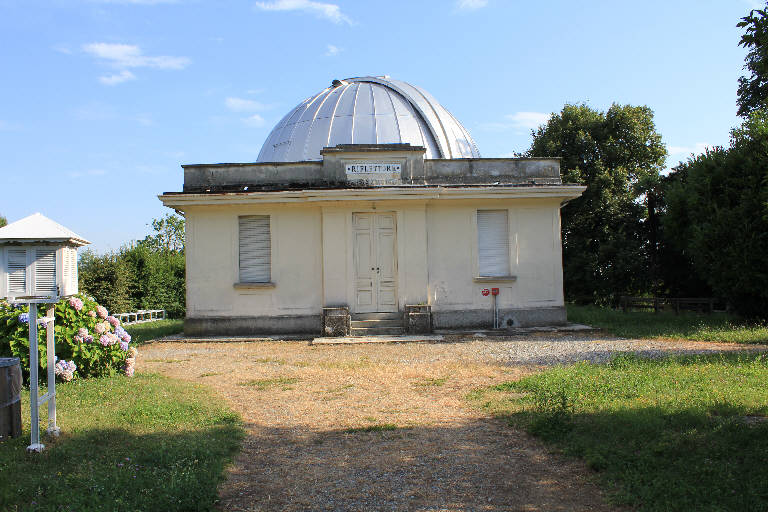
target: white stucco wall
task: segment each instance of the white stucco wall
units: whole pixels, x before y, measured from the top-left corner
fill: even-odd
[[[428,210],[429,300],[434,311],[477,309],[490,309],[492,297],[482,295],[481,289],[499,287],[498,307],[520,309],[563,306],[559,202],[547,201],[520,200],[516,201],[493,201],[433,204]],[[478,209],[507,210],[509,214],[510,275],[517,277],[515,281],[486,279],[481,281],[475,279],[478,275],[478,256],[477,213]]]
[[[559,199],[457,200],[352,202],[272,204],[261,206],[190,206],[185,209],[187,224],[187,317],[220,317],[318,315],[324,306],[354,305],[351,221],[353,212],[395,212],[397,220],[397,295],[400,309],[407,304],[430,303],[435,311],[444,311],[489,308],[491,298],[480,295],[483,288],[500,287],[499,308],[547,308],[563,306],[559,206]],[[273,288],[237,289],[234,285],[238,280],[238,215],[271,215]],[[510,273],[518,278],[513,282],[477,282],[477,230],[476,213],[478,209],[505,209],[509,210]]]

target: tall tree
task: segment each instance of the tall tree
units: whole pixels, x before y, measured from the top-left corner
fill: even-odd
[[[164,251],[181,252],[184,248],[185,224],[185,219],[175,214],[167,214],[163,217],[158,219],[153,219],[151,224],[155,233],[144,238],[140,243],[153,251]]]
[[[7,220],[4,216],[0,215],[0,227],[7,225]]]
[[[658,183],[667,152],[653,121],[653,113],[647,106],[613,105],[604,113],[582,104],[566,104],[560,113],[552,116],[547,123],[532,133],[533,141],[527,155],[533,157],[560,157],[563,182],[583,184],[588,187],[581,197],[567,204],[562,211],[565,292],[570,300],[604,303],[614,301],[619,294],[649,291],[654,284],[648,276],[656,250],[654,226],[658,224],[648,210],[648,194]]]
[[[739,78],[737,96],[738,114],[745,117],[755,110],[768,108],[768,2],[765,8],[753,10],[737,24],[737,27],[746,29],[739,44],[748,50],[744,67],[749,71],[749,76]]]
[[[668,191],[668,207],[664,222],[666,237],[673,241],[692,262],[697,274],[708,283],[715,294],[727,300],[736,311],[748,317],[768,318],[768,113],[759,110],[752,113],[740,128],[733,130],[729,148],[714,148],[679,165],[670,177],[677,181]]]

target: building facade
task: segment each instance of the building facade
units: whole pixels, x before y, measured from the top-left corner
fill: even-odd
[[[298,105],[271,131],[256,163],[185,165],[183,191],[165,193],[159,197],[165,205],[183,213],[186,219],[187,309],[185,332],[189,335],[216,334],[305,333],[340,335],[379,332],[425,332],[433,329],[498,328],[564,324],[559,208],[563,203],[580,195],[584,187],[562,184],[557,159],[483,159],[463,126],[424,90],[383,76],[342,80]]]

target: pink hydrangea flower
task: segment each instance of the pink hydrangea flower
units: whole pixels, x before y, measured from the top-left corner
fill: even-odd
[[[78,337],[79,335],[82,339],[83,338],[88,335],[88,331],[86,328],[82,327],[78,329]]]
[[[95,311],[92,310],[87,312],[88,315],[93,318],[96,318],[97,314]]]
[[[85,339],[81,336],[77,335],[76,334],[73,338],[74,341],[79,344],[80,342],[81,344],[84,340]]]
[[[106,319],[108,315],[108,310],[104,307],[100,305],[96,307],[96,311],[99,317],[103,319]]]
[[[108,327],[102,322],[99,323],[98,322],[94,328],[97,334],[103,334],[108,331]]]
[[[107,335],[105,334],[99,338],[100,343],[105,347],[109,345],[109,339]]]
[[[71,306],[78,311],[81,311],[83,307],[83,304],[82,300],[76,297],[71,297],[69,300],[70,307]]]
[[[134,375],[135,370],[134,366],[126,366],[124,370],[127,377],[133,377]]]
[[[116,327],[120,325],[120,320],[113,316],[109,316],[105,319],[114,327]]]

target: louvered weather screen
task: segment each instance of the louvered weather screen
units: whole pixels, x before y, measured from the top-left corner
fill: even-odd
[[[271,277],[270,272],[271,260],[270,217],[265,215],[255,215],[253,216],[243,216],[239,217],[239,278],[241,283],[256,283],[269,282]]]
[[[22,295],[26,295],[26,249],[8,249],[8,293],[15,296]]]
[[[42,296],[55,296],[57,292],[56,267],[56,250],[51,248],[36,248],[35,278],[35,294]]]
[[[510,271],[509,252],[508,217],[507,210],[478,210],[477,214],[478,232],[479,276],[508,276]]]

